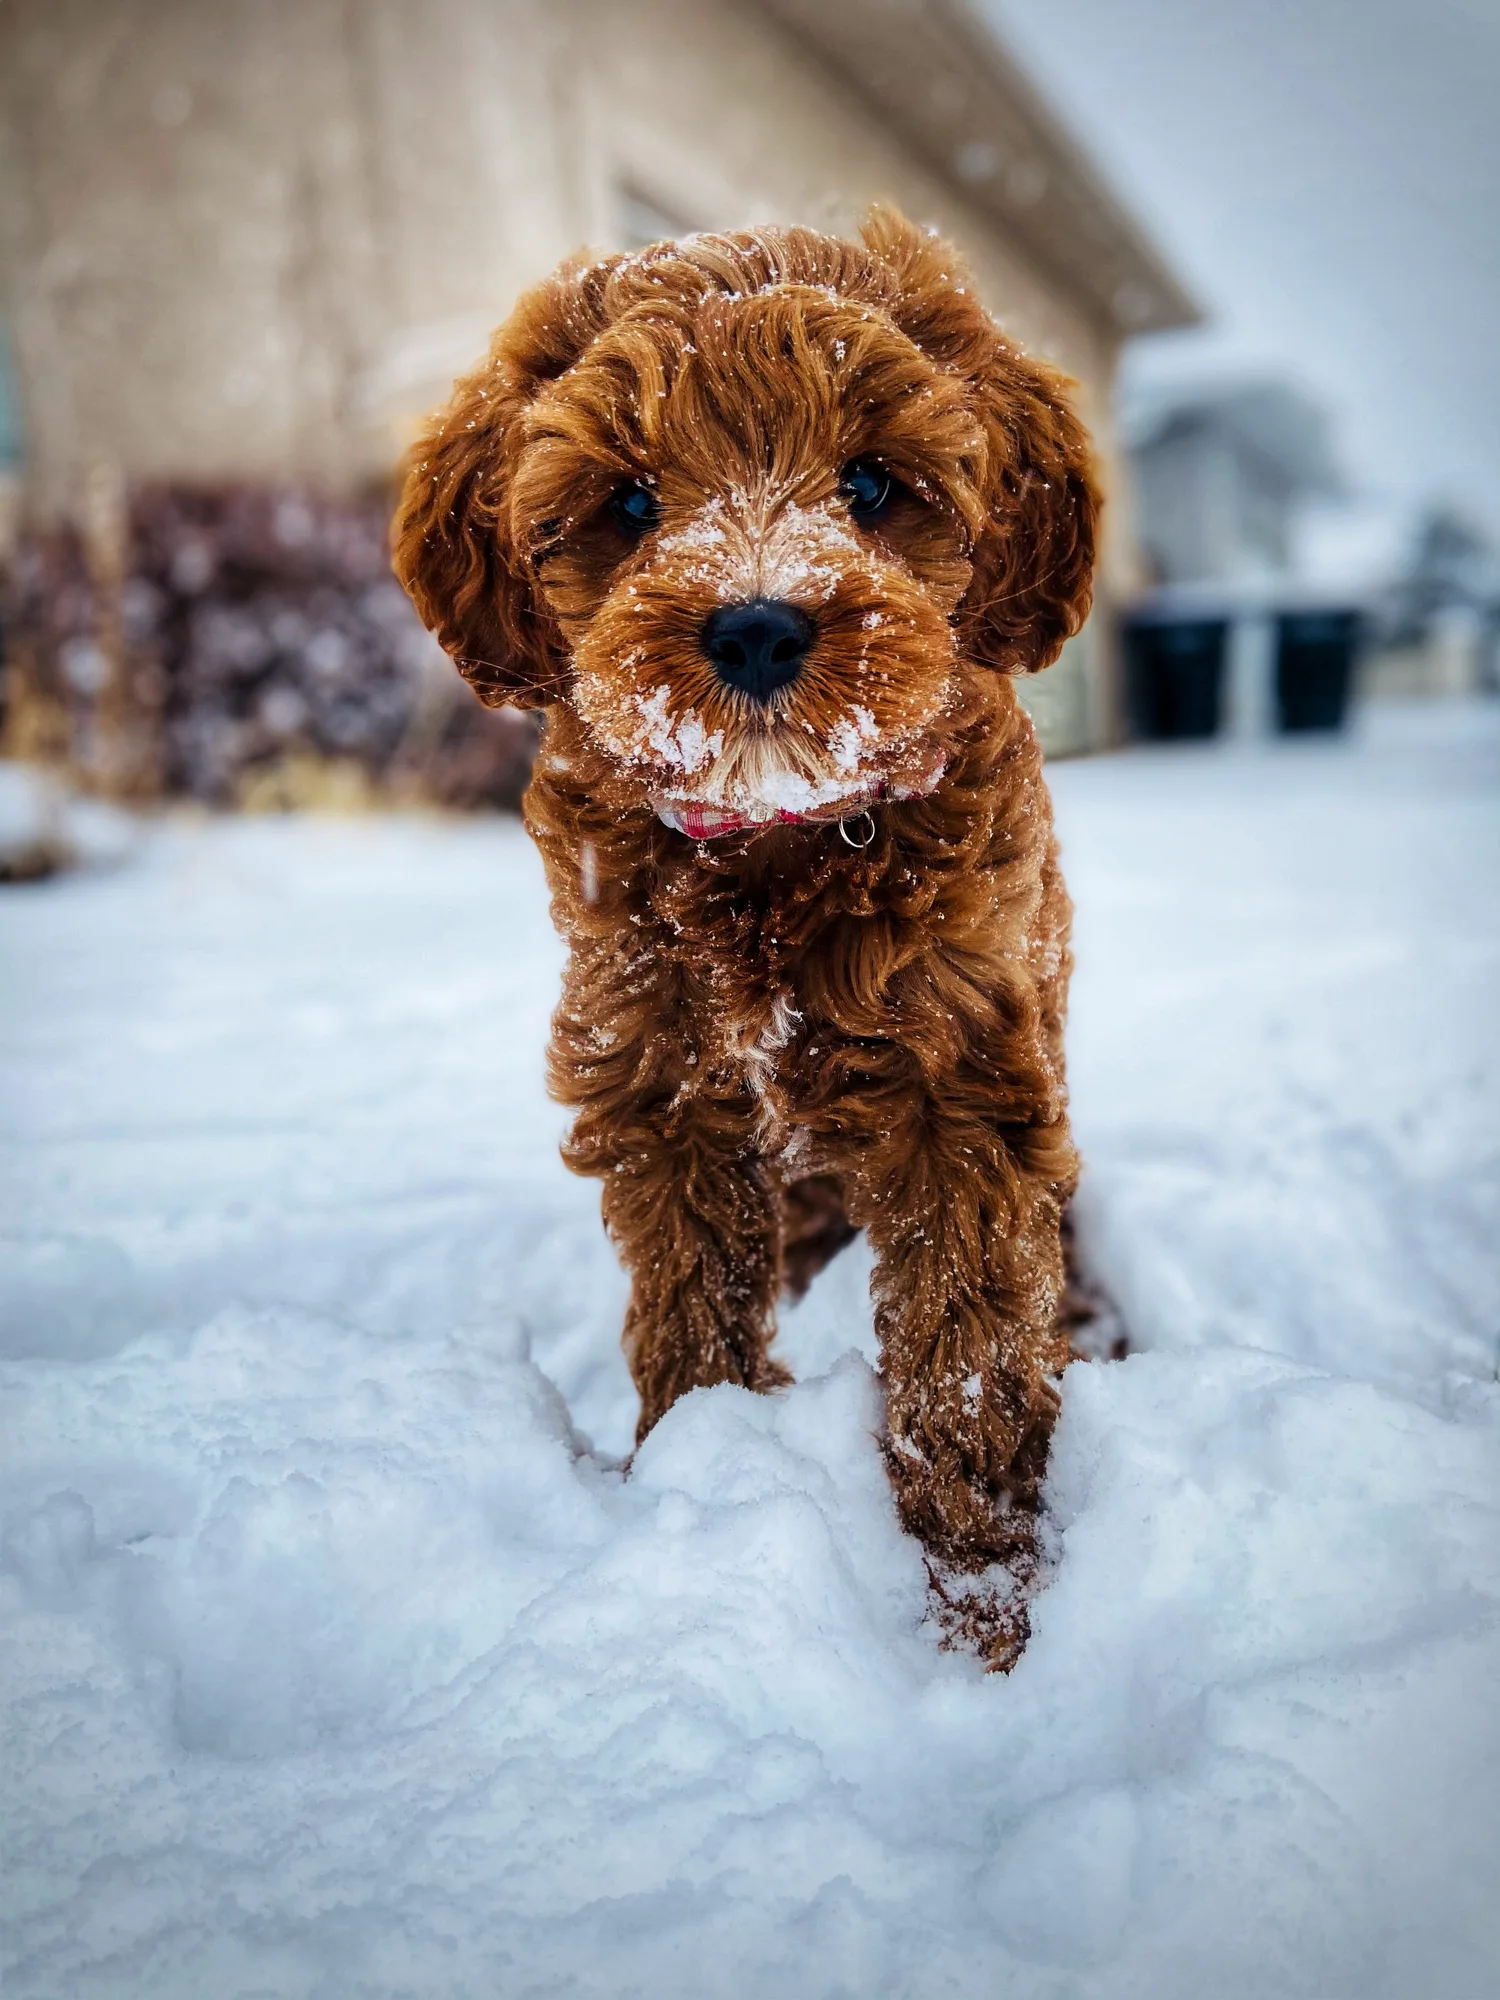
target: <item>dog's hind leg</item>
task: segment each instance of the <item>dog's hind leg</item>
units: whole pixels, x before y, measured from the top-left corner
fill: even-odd
[[[783,1194],[782,1271],[784,1294],[794,1300],[801,1298],[816,1275],[858,1232],[845,1213],[842,1188],[834,1176],[814,1173],[788,1183]]]
[[[1129,1336],[1121,1311],[1101,1282],[1085,1272],[1079,1259],[1072,1203],[1062,1215],[1061,1236],[1064,1259],[1064,1288],[1058,1310],[1058,1322],[1074,1359],[1088,1361],[1123,1360],[1130,1351]]]

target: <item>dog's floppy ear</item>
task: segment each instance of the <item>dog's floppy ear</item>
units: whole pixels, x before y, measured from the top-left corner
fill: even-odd
[[[1069,378],[1023,354],[1003,336],[977,300],[971,278],[951,246],[889,209],[876,209],[861,232],[870,251],[896,278],[896,295],[887,307],[905,334],[932,359],[965,378],[984,437],[984,464],[975,470],[988,517],[974,544],[974,575],[958,614],[969,656],[1006,673],[1033,672],[1049,665],[1090,612],[1099,495],[1088,436],[1071,407]]]
[[[392,531],[393,567],[426,624],[486,705],[544,706],[560,694],[568,666],[556,625],[535,596],[528,556],[515,531],[509,502],[525,412],[540,389],[572,365],[604,324],[603,290],[616,259],[573,270],[565,269],[523,296],[496,336],[485,364],[455,385],[453,397],[411,449]]]

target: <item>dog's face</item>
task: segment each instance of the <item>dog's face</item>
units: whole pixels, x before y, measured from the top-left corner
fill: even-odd
[[[650,300],[631,307],[528,410],[513,483],[512,523],[572,654],[571,700],[602,746],[657,794],[722,805],[754,818],[836,802],[895,774],[920,782],[931,759],[923,739],[951,695],[957,659],[951,620],[971,580],[970,546],[984,515],[974,476],[984,442],[960,388],[881,315],[801,285],[741,297],[711,296],[667,317]]]
[[[876,218],[860,247],[798,231],[695,240],[557,279],[524,304],[415,458],[398,527],[397,564],[420,608],[485,699],[569,703],[616,768],[649,799],[719,806],[753,821],[931,785],[943,767],[943,725],[967,672],[1044,665],[1087,608],[1094,502],[1084,440],[1053,376],[1015,354],[973,302],[942,246],[894,218]]]

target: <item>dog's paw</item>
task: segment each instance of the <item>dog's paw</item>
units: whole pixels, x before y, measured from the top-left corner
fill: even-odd
[[[796,1380],[791,1369],[778,1359],[769,1355],[764,1357],[750,1385],[756,1393],[770,1393],[793,1385]]]
[[[927,1622],[936,1629],[941,1650],[973,1653],[981,1659],[987,1672],[1009,1673],[1021,1656],[1030,1635],[1030,1604],[1040,1578],[1034,1549],[1026,1562],[1013,1558],[1009,1564],[993,1566],[978,1575],[963,1574],[929,1557],[927,1563],[929,1590]]]
[[[924,1545],[930,1587],[929,1616],[944,1649],[976,1652],[990,1670],[1009,1671],[1022,1652],[1029,1634],[1029,1603],[1042,1573],[1037,1514],[1055,1403],[1050,1399],[1038,1412],[1003,1471],[991,1464],[979,1472],[951,1445],[929,1454],[912,1439],[893,1432],[886,1439],[885,1454],[902,1525]]]

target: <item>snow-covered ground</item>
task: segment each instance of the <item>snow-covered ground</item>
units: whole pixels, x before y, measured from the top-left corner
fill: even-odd
[[[37,880],[74,865],[107,866],[126,857],[137,832],[128,816],[102,803],[73,793],[54,776],[36,767],[0,759],[0,883]]]
[[[0,908],[4,1244],[4,1883],[8,2000],[580,1995],[802,2000],[839,1996],[1489,2000],[1500,1978],[1500,725],[1477,710],[1389,713],[1356,744],[1130,754],[1053,773],[1079,930],[1071,1047],[1085,1251],[1128,1318],[1132,1358],[1069,1370],[1049,1490],[1056,1565],[1014,1675],[992,1678],[933,1644],[918,1553],[897,1531],[874,1441],[878,1410],[859,1246],[834,1264],[784,1334],[801,1386],[772,1401],[721,1388],[680,1403],[621,1478],[634,1404],[614,1343],[623,1293],[591,1187],[563,1174],[539,1063],[558,967],[535,858],[515,825],[287,821],[165,825],[119,869],[8,891]]]

